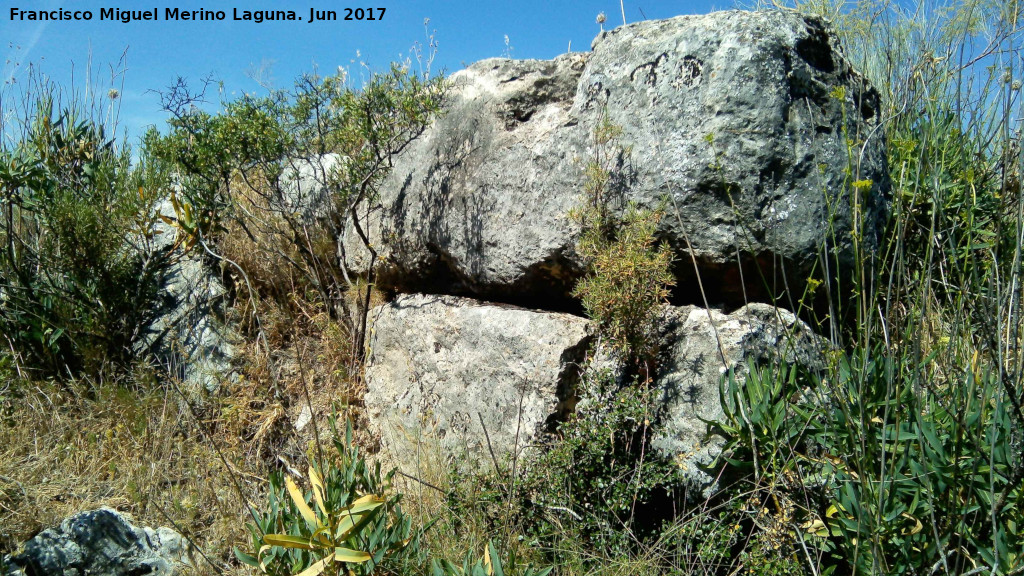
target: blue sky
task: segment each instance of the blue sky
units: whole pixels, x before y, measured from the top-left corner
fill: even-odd
[[[384,0],[347,3],[327,0],[278,1],[244,0],[198,2],[190,0],[69,1],[49,0],[0,0],[0,36],[6,44],[3,77],[8,84],[24,78],[30,62],[60,84],[82,87],[88,68],[103,93],[110,87],[111,67],[124,70],[122,89],[120,76],[116,82],[122,93],[120,123],[134,138],[149,124],[162,124],[165,117],[159,110],[159,97],[150,91],[165,88],[181,76],[194,83],[211,74],[223,83],[225,96],[264,90],[249,76],[256,69],[277,88],[289,88],[297,75],[318,68],[324,72],[334,72],[340,66],[348,67],[355,78],[364,68],[379,69],[396,59],[407,57],[414,43],[425,44],[428,29],[439,44],[433,68],[451,72],[480,59],[511,54],[513,58],[551,58],[569,49],[586,51],[599,29],[595,19],[601,11],[607,15],[606,27],[621,25],[622,17],[618,0],[490,1]],[[699,13],[731,7],[731,0],[715,3],[709,0],[624,0],[626,20],[632,21]],[[386,8],[382,21],[344,21],[307,23],[310,9],[343,11],[345,6]],[[92,10],[92,21],[53,21],[46,23],[11,20],[11,7],[26,10]],[[233,9],[240,11],[292,9],[304,20],[300,22],[233,22]],[[160,21],[123,23],[99,20],[100,8],[158,9]],[[226,11],[225,21],[164,21],[166,7],[191,10],[202,8]],[[117,66],[124,54],[124,67]]]

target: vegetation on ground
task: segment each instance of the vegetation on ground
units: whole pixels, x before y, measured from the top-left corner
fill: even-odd
[[[132,166],[130,147],[116,147],[112,135],[117,127],[104,124],[102,105],[64,94],[44,77],[34,75],[19,98],[6,98],[0,120],[0,188],[2,195],[0,213],[0,329],[12,362],[36,378],[99,373],[109,366],[126,367],[136,355],[146,353],[148,328],[161,310],[159,284],[170,263],[170,255],[154,247],[154,202],[168,190],[169,174],[147,158],[147,149],[140,150],[140,161]]]

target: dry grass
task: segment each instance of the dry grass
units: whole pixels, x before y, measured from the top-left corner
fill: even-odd
[[[284,223],[273,220],[250,222],[246,232],[236,221],[217,249],[246,272],[244,280],[233,265],[223,269],[237,296],[230,320],[242,330],[248,342],[240,354],[241,376],[236,382],[225,382],[216,396],[182,399],[177,386],[149,368],[99,381],[35,382],[0,375],[0,554],[13,550],[17,545],[74,513],[105,505],[131,514],[140,525],[174,527],[197,545],[221,571],[242,573],[230,553],[233,546],[249,547],[248,505],[263,505],[269,470],[284,467],[304,469],[318,428],[321,442],[330,443],[327,420],[333,414],[354,419],[359,443],[374,444],[361,423],[363,390],[352,368],[351,338],[343,323],[331,317],[322,298],[295,264],[299,254],[282,239],[286,234]],[[259,209],[250,199],[249,210]]]
[[[148,369],[97,380],[75,380],[57,383],[26,381],[0,371],[0,554],[13,550],[17,545],[74,513],[106,505],[130,514],[142,525],[176,527],[225,570],[232,564],[231,546],[248,544],[247,505],[264,503],[267,474],[273,466],[303,467],[315,426],[326,433],[328,416],[337,412],[359,421],[363,390],[353,383],[350,336],[345,327],[331,316],[304,274],[291,263],[299,259],[296,250],[280,240],[288,235],[283,223],[270,218],[264,223],[250,222],[247,232],[235,221],[217,249],[246,272],[244,280],[233,265],[222,270],[233,283],[237,297],[230,320],[242,329],[248,342],[241,354],[241,379],[224,383],[218,396],[190,399],[199,404],[190,407],[163,375]]]
[[[420,450],[416,462],[405,462],[400,467],[408,476],[396,475],[396,489],[403,494],[403,508],[413,518],[414,526],[428,527],[421,544],[437,558],[445,558],[460,566],[468,551],[481,559],[489,542],[493,542],[507,560],[510,555],[519,559],[523,564],[532,560],[535,565],[541,563],[536,551],[523,539],[524,530],[516,507],[512,501],[500,497],[513,487],[492,476],[481,477],[455,472],[455,464],[440,449],[435,439],[420,436],[419,441]],[[490,484],[496,480],[500,485]]]
[[[461,461],[441,447],[439,438],[426,422],[421,428],[407,430],[396,424],[379,429],[373,434],[365,430],[362,436],[356,435],[357,444],[375,449],[363,452],[370,464],[380,464],[382,470],[397,470],[393,480],[393,489],[402,495],[402,509],[412,520],[414,529],[426,529],[421,538],[421,550],[428,550],[431,558],[446,559],[460,566],[469,551],[481,559],[488,544],[492,542],[504,555],[513,550],[518,558],[533,558],[536,554],[522,539],[523,530],[517,502],[507,499],[497,502],[495,496],[510,489],[504,476],[489,474],[490,466],[483,463],[478,470],[469,469],[467,462]],[[402,444],[416,449],[394,453],[388,449],[388,444]]]
[[[197,544],[222,570],[232,571],[231,546],[248,544],[247,505],[262,505],[267,475],[271,467],[290,465],[302,469],[317,425],[323,442],[329,442],[327,417],[336,412],[359,421],[362,392],[348,379],[347,333],[311,304],[299,302],[297,316],[267,304],[261,312],[264,318],[274,318],[275,346],[270,355],[256,342],[245,349],[242,376],[238,382],[224,384],[221,393],[189,408],[170,384],[147,370],[104,383],[82,380],[59,383],[12,381],[0,386],[0,553],[6,552],[72,513],[105,505],[131,514],[139,525],[173,526]],[[313,420],[301,415],[312,407]],[[309,421],[297,430],[296,423],[303,419]],[[367,440],[365,430],[357,437]]]
[[[134,391],[116,383],[98,384],[80,381],[59,385],[43,383],[15,383],[1,405],[5,416],[0,438],[0,552],[10,551],[19,543],[75,512],[105,505],[129,513],[143,525],[173,525],[208,551],[224,551],[244,534],[241,519],[246,507],[226,479],[228,470],[179,405],[172,392],[156,386]],[[262,483],[261,471],[238,466],[231,452],[226,453],[243,490],[257,494]]]

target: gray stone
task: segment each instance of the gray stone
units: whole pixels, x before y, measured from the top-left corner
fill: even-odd
[[[823,21],[782,11],[758,12],[729,11],[634,23],[600,35],[589,54],[567,54],[550,61],[489,59],[451,76],[455,87],[446,113],[396,159],[369,229],[385,260],[378,279],[381,285],[399,290],[462,294],[513,302],[563,302],[583,269],[574,248],[579,229],[567,215],[581,200],[584,165],[593,154],[593,131],[604,114],[623,129],[622,143],[633,149],[618,174],[619,208],[630,202],[653,209],[668,199],[668,213],[658,233],[676,249],[680,294],[695,296],[694,267],[687,247],[691,245],[707,293],[719,304],[762,300],[770,290],[781,294],[783,271],[791,294],[799,292],[823,248],[829,251],[830,275],[852,267],[849,159],[854,158],[856,179],[872,181],[871,191],[857,202],[865,223],[863,242],[868,249],[883,220],[888,186],[877,93],[850,67]],[[350,269],[365,274],[368,258],[353,233],[341,241]]]
[[[209,263],[221,264],[197,245],[188,254],[177,245],[176,228],[157,219],[152,250],[170,253],[171,264],[164,275],[162,289],[167,300],[164,311],[152,325],[149,337],[143,341],[142,347],[154,352],[160,364],[183,382],[190,391],[216,392],[224,380],[236,378],[237,345],[242,338],[223,319],[227,290]],[[296,226],[313,225],[329,215],[331,198],[329,184],[341,162],[338,155],[328,154],[320,157],[290,159],[282,162],[283,171],[279,182],[263,200],[269,203],[271,209],[281,214],[287,213]],[[157,214],[172,218],[176,215],[170,199],[158,204],[155,209]]]
[[[21,546],[16,553],[4,557],[0,565],[5,576],[132,576],[144,574],[155,576],[170,576],[181,574],[186,566],[192,565],[188,545],[182,536],[169,528],[140,528],[135,526],[123,515],[112,509],[104,507],[97,510],[79,513],[64,520],[58,528],[45,530]]]
[[[375,212],[368,230],[386,258],[378,282],[408,292],[437,288],[439,292],[476,293],[492,299],[506,299],[514,294],[540,293],[543,286],[575,278],[580,270],[574,251],[575,228],[567,213],[576,201],[577,169],[572,163],[578,147],[575,140],[565,138],[578,130],[565,128],[574,93],[586,59],[582,54],[571,54],[549,61],[486,60],[452,76],[457,88],[446,113],[400,156],[382,189],[383,214]],[[348,265],[357,272],[366,273],[366,255],[355,232],[348,232],[343,243]],[[564,285],[550,295],[564,297]]]
[[[322,156],[289,159],[283,162],[283,172],[278,184],[280,196],[269,198],[272,209],[286,211],[293,215],[296,222],[300,225],[314,225],[316,221],[329,216],[332,208],[332,183],[337,177],[337,172],[343,164],[338,154],[327,154]]]
[[[829,344],[788,311],[763,304],[750,304],[729,314],[697,307],[665,307],[662,328],[664,342],[656,385],[662,394],[662,414],[660,428],[651,445],[661,454],[676,461],[686,478],[704,488],[712,488],[713,480],[706,469],[722,451],[723,438],[708,433],[707,421],[720,420],[724,415],[720,394],[731,370],[737,382],[743,383],[748,370],[748,362],[759,364],[767,362],[795,363],[812,370],[824,368],[825,355]]]
[[[371,424],[380,435],[386,450],[407,473],[437,456],[466,458],[465,464],[492,467],[491,451],[503,468],[510,455],[517,455],[573,408],[580,366],[591,340],[591,325],[587,320],[566,314],[541,312],[448,296],[406,295],[371,311],[372,328],[366,367],[366,407]]]
[[[176,234],[174,227],[158,220],[152,250],[170,253],[171,263],[163,278],[162,290],[166,300],[163,313],[157,317],[142,347],[154,354],[158,362],[193,391],[217,391],[223,379],[234,377],[236,355],[235,344],[240,339],[223,320],[222,308],[227,291],[215,273],[209,269],[198,246],[188,253],[175,246]],[[169,199],[156,206],[157,213],[173,218],[174,211]]]

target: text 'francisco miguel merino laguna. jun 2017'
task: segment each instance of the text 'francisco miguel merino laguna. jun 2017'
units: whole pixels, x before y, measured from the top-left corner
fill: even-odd
[[[209,10],[205,9],[187,10],[179,8],[155,8],[144,10],[132,10],[116,8],[101,8],[97,10],[70,10],[66,9],[44,10],[23,9],[12,6],[9,11],[10,20],[15,22],[62,21],[108,21],[126,23],[148,21],[188,22],[193,21],[236,21],[257,23],[282,21],[290,22],[373,21],[383,19],[386,11],[384,7],[339,8],[328,10],[320,10],[312,7],[307,10],[249,10],[238,8],[227,10]]]

